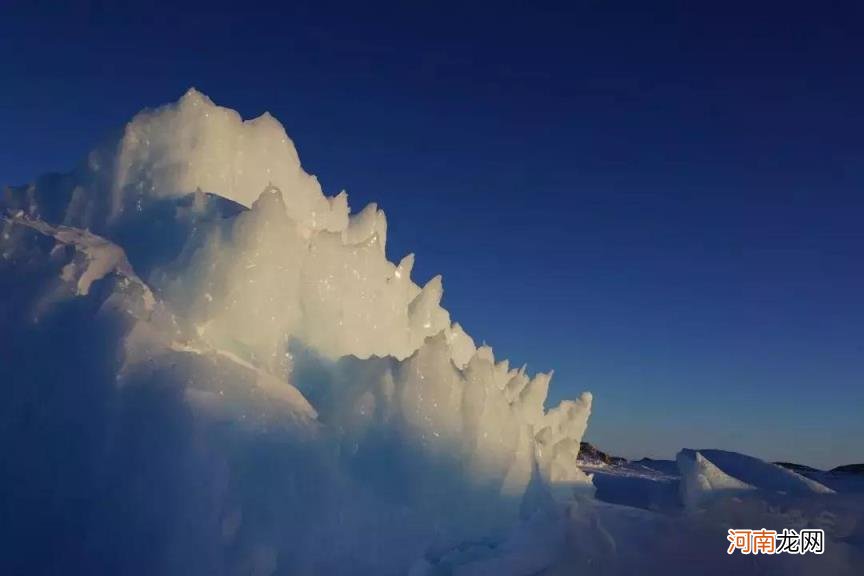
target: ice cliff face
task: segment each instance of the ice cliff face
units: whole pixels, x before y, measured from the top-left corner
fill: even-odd
[[[478,347],[441,305],[441,276],[420,287],[411,280],[412,254],[395,264],[386,260],[386,217],[374,204],[351,215],[346,193],[325,197],[316,179],[302,169],[295,148],[278,122],[267,114],[249,122],[191,89],[178,103],[136,115],[119,140],[98,148],[74,174],[44,177],[29,187],[4,189],[0,207],[0,315],[5,325],[0,377],[15,398],[2,409],[9,464],[18,457],[37,487],[8,472],[0,480],[6,494],[53,492],[69,499],[39,505],[38,513],[61,515],[71,528],[54,543],[59,554],[70,549],[76,523],[88,517],[89,542],[122,528],[126,534],[115,552],[85,555],[105,563],[93,569],[149,573],[399,573],[423,556],[467,541],[494,540],[538,512],[545,497],[568,497],[591,486],[575,462],[592,404],[589,392],[547,411],[544,406],[551,374],[530,375],[496,359],[490,347]],[[205,550],[194,567],[178,550],[183,546]],[[63,437],[74,446],[75,460],[62,456]],[[33,364],[34,351],[56,369]],[[23,442],[43,455],[12,449]],[[101,509],[101,499],[128,514]],[[87,414],[80,423],[66,415]]]

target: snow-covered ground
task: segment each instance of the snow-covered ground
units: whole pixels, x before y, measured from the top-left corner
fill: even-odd
[[[597,499],[609,506],[595,505],[614,541],[627,550],[624,555],[612,554],[602,560],[610,570],[597,573],[627,573],[638,568],[639,573],[782,574],[859,574],[864,551],[864,476],[812,470],[806,476],[743,454],[707,449],[680,451],[677,461],[643,460],[611,465],[595,462],[583,464],[583,470],[593,475]],[[824,529],[826,537],[825,553],[819,556],[772,555],[754,556],[729,555],[717,549],[717,543],[725,540],[728,528],[781,530],[811,528]],[[644,510],[636,514],[634,508]]]
[[[861,484],[856,477],[807,477],[745,456],[717,451],[682,451],[677,460],[597,465],[576,462],[593,403],[590,392],[548,409],[544,406],[552,374],[529,375],[475,342],[441,305],[441,276],[420,287],[411,280],[412,254],[393,264],[386,257],[387,218],[375,204],[352,215],[345,192],[329,198],[302,168],[292,142],[269,114],[248,122],[192,89],[178,103],[141,113],[129,123],[120,139],[98,147],[73,174],[45,176],[30,186],[4,189],[0,204],[0,464],[0,574],[475,574],[788,573],[853,574],[863,565]],[[827,551],[821,556],[727,556],[727,528],[824,527]]]

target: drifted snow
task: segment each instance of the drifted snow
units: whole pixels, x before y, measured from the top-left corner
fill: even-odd
[[[816,481],[781,466],[763,461],[751,456],[732,452],[714,449],[700,450],[701,455],[725,473],[759,489],[785,493],[806,495],[813,494],[832,494],[833,490]]]
[[[697,451],[686,449],[679,452],[676,460],[681,479],[680,484],[681,499],[688,506],[700,506],[711,500],[741,495],[758,489],[764,493],[775,493],[794,496],[831,495],[835,491],[817,481],[775,464],[769,463],[748,455],[713,449]]]
[[[677,457],[678,466],[681,473],[681,491],[682,499],[686,505],[694,506],[704,503],[708,498],[724,497],[755,489],[751,486],[725,473],[708,460],[699,451],[680,451]]]

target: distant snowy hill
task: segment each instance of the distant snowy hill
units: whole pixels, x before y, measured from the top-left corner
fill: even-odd
[[[849,474],[864,474],[864,463],[860,464],[854,464],[839,466],[831,470],[832,473]]]

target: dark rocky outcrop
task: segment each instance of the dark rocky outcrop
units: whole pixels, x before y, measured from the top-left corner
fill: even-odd
[[[621,465],[628,461],[624,458],[610,455],[598,449],[588,442],[582,441],[580,447],[579,460],[584,463],[589,464],[602,463],[608,465]]]
[[[822,471],[812,467],[800,464],[787,462],[774,462],[774,464],[793,471],[801,473],[816,472],[822,472]]]
[[[858,464],[852,464],[840,466],[833,468],[830,472],[834,473],[853,474],[864,474],[864,463],[860,463]]]

